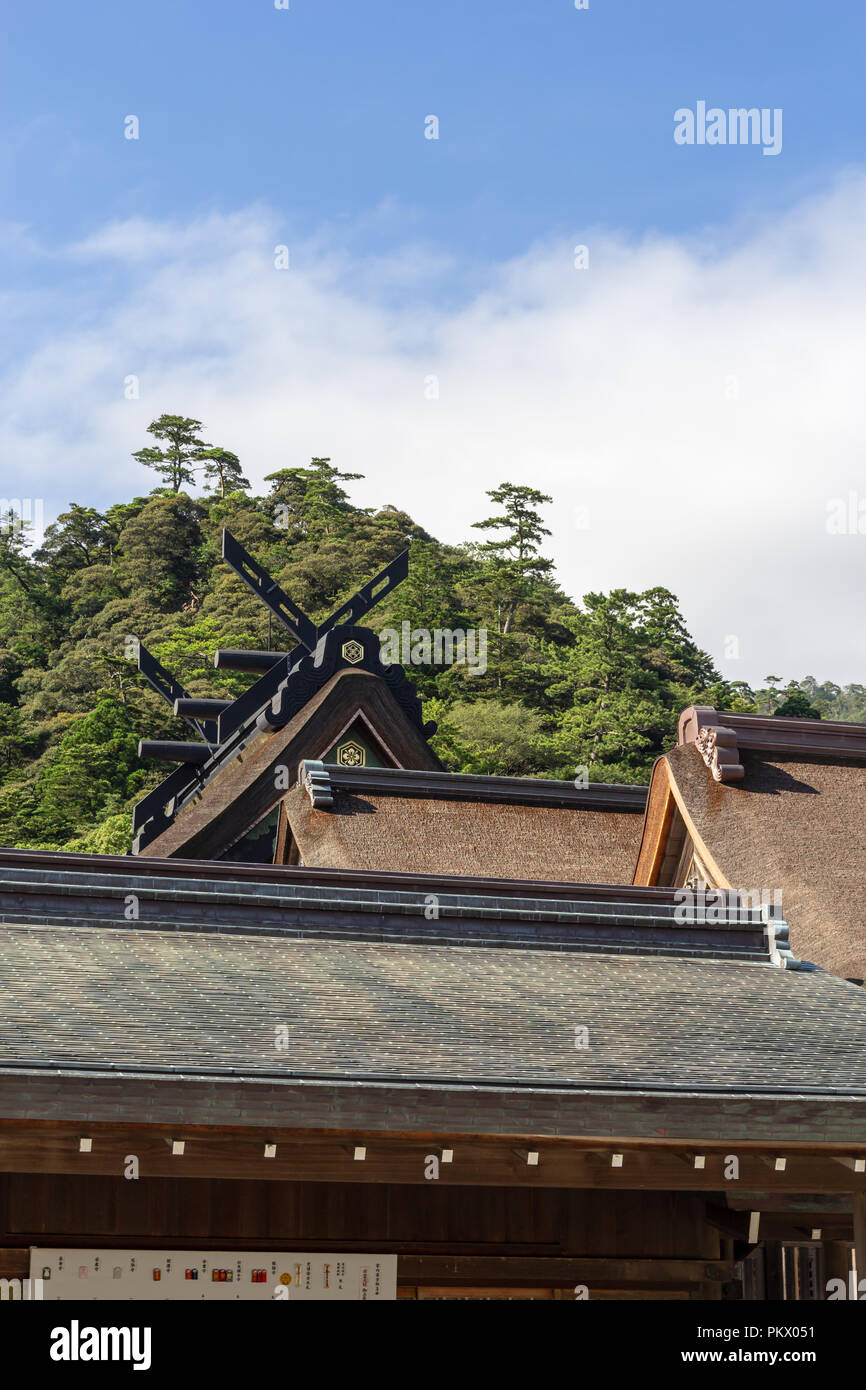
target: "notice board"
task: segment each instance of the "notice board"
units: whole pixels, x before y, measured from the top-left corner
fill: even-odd
[[[396,1299],[397,1256],[342,1253],[261,1252],[125,1249],[51,1249],[31,1247],[30,1278],[41,1279],[43,1300],[198,1300],[379,1301]]]

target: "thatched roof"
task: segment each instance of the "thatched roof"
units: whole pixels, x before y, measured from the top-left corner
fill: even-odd
[[[703,728],[729,727],[736,735],[737,780],[717,780],[713,774],[711,751],[702,756],[701,745],[692,739],[675,748],[657,765],[636,882],[655,882],[650,872],[652,827],[661,817],[661,789],[668,784],[703,861],[720,886],[772,894],[780,890],[782,915],[789,925],[793,953],[845,978],[866,979],[866,727],[784,719],[747,718],[714,711],[715,725],[703,720]]]
[[[350,776],[332,769],[333,805],[315,808],[302,785],[290,791],[284,805],[301,863],[309,866],[471,876],[492,878],[593,883],[631,883],[642,829],[645,788],[594,787],[582,795],[568,784],[529,779],[505,779],[441,774],[370,772]]]

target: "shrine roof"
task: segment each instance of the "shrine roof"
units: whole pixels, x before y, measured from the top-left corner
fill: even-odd
[[[737,889],[750,888],[779,898],[795,952],[846,978],[866,978],[866,749],[866,726],[810,720],[733,715],[724,711],[699,711],[699,721],[686,712],[681,719],[681,742],[657,764],[637,878],[647,883],[663,796],[669,787],[701,858],[718,884]],[[728,762],[718,762],[719,745],[714,729],[728,729],[732,738],[723,749]]]
[[[330,767],[325,770],[333,796],[327,806],[316,805],[301,784],[285,797],[286,814],[303,864],[311,866],[588,883],[629,883],[633,876],[641,835],[647,788],[639,786],[591,786],[576,789],[571,783],[528,778],[510,778],[370,768],[348,769]]]
[[[221,865],[219,874],[189,863],[4,851],[0,857],[0,1071],[7,1077],[76,1078],[77,1094],[98,1078],[209,1080],[319,1087],[317,1105],[324,1102],[323,1084],[493,1090],[646,1096],[804,1097],[847,1100],[866,1110],[866,994],[821,971],[801,971],[773,945],[766,913],[731,905],[717,921],[685,916],[673,890],[548,885]],[[799,1110],[798,1133],[812,1139],[824,1123]],[[576,1046],[576,1029],[586,1029],[587,1047]],[[274,1042],[287,1029],[285,1049]]]

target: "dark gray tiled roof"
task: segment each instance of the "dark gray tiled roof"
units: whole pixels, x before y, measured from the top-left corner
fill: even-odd
[[[0,923],[78,924],[121,928],[129,917],[127,906],[134,896],[137,931],[154,929],[257,934],[310,935],[405,942],[541,947],[547,949],[630,952],[760,960],[768,959],[767,919],[760,908],[732,905],[725,911],[689,915],[678,909],[675,892],[553,883],[543,896],[491,880],[469,891],[467,879],[415,877],[415,888],[403,887],[405,875],[357,873],[311,881],[309,873],[287,868],[263,878],[176,877],[139,871],[137,863],[108,871],[96,861],[93,868],[77,869],[4,864],[0,870]]]
[[[643,1089],[866,1094],[866,997],[862,989],[822,973],[798,973],[751,961],[470,946],[459,947],[280,935],[258,936],[87,925],[7,924],[0,927],[0,1068],[88,1067],[244,1075],[364,1078]],[[575,1047],[575,1027],[589,1030],[588,1050]],[[288,1027],[288,1051],[277,1050],[275,1029]]]

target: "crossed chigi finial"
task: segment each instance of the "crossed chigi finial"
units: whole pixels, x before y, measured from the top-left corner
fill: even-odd
[[[284,678],[303,656],[314,651],[323,637],[338,625],[355,625],[408,575],[408,547],[318,626],[285,593],[264,567],[255,560],[226,528],[222,534],[222,557],[297,643],[291,651],[219,649],[213,657],[216,668],[260,673],[260,679],[234,701],[193,697],[136,638],[138,669],[151,686],[198,735],[197,742],[142,741],[139,746],[139,756],[200,766],[208,760],[216,748],[271,697],[275,667],[281,667],[280,679]]]

